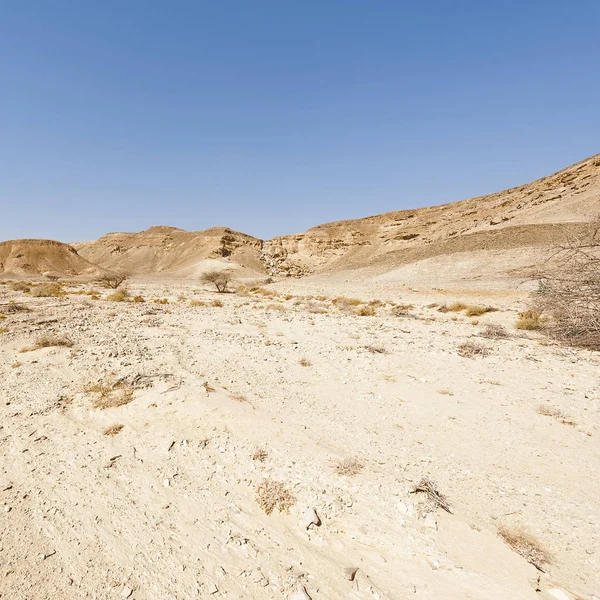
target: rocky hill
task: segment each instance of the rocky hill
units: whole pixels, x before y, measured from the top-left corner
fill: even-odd
[[[105,270],[81,257],[73,246],[56,241],[35,239],[20,239],[0,242],[0,274],[21,276],[42,275],[49,273],[74,276],[83,275],[93,276],[99,274]]]

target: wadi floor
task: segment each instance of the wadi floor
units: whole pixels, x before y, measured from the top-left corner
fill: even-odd
[[[214,598],[299,599],[589,599],[600,596],[600,354],[556,345],[539,333],[513,327],[527,300],[525,293],[416,290],[397,285],[322,280],[281,281],[253,292],[218,294],[188,282],[130,282],[129,291],[146,302],[116,302],[83,294],[91,284],[66,285],[67,296],[36,297],[0,284],[0,471],[0,598],[14,600],[97,598],[170,599]],[[458,300],[499,309],[473,318],[434,306]],[[451,514],[416,489],[426,477],[448,501]],[[509,337],[481,337],[489,323],[504,325]],[[339,296],[383,303],[358,304]],[[60,342],[69,345],[34,348]]]

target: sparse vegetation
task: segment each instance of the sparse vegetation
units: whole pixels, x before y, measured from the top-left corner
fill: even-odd
[[[510,337],[509,333],[503,325],[497,324],[488,324],[481,333],[481,336],[486,338],[493,339],[505,339]]]
[[[114,408],[127,404],[133,400],[134,387],[120,380],[112,381],[107,377],[99,381],[91,383],[85,386],[84,391],[89,394],[93,394],[92,404],[93,408],[102,409]]]
[[[302,358],[301,360],[300,358],[299,364],[304,367],[308,367],[312,365],[312,364],[308,359],[304,358]]]
[[[228,286],[232,281],[232,273],[226,270],[221,271],[209,271],[202,274],[201,279],[203,283],[214,285],[218,293],[224,293],[228,291]]]
[[[264,463],[268,457],[268,451],[266,448],[262,447],[257,447],[254,452],[252,456],[252,460],[256,462],[259,462]]]
[[[14,291],[18,291],[26,293],[29,293],[31,289],[31,283],[25,282],[16,282],[12,284],[11,285],[11,289]]]
[[[61,297],[65,295],[65,293],[60,285],[55,283],[56,284],[42,284],[31,287],[30,292],[33,297]]]
[[[153,303],[158,304],[164,305],[169,304],[169,302],[167,298],[157,298],[153,300]]]
[[[385,347],[378,345],[368,345],[364,347],[364,349],[373,354],[387,354],[387,351]]]
[[[467,308],[468,305],[463,302],[459,301],[456,301],[452,303],[447,307],[448,311],[453,312],[459,312]]]
[[[135,303],[144,303],[145,301],[146,300],[142,297],[143,296],[137,295],[133,297],[131,301]]]
[[[544,572],[543,567],[550,562],[551,558],[549,553],[535,537],[525,531],[521,528],[511,528],[503,526],[498,529],[498,533],[511,548],[539,570]]]
[[[215,299],[210,302],[210,306],[215,307],[223,307],[224,305],[222,301],[217,299]]]
[[[295,504],[296,500],[294,496],[286,487],[283,483],[270,479],[265,479],[258,487],[256,491],[256,500],[261,509],[269,516],[276,508],[280,512],[289,512],[289,509]]]
[[[101,286],[110,289],[117,289],[128,279],[129,275],[125,273],[121,272],[116,272],[112,273],[107,273],[101,276],[96,279],[96,283]]]
[[[364,464],[358,459],[349,457],[341,460],[335,465],[335,470],[338,475],[345,476],[354,476],[360,473],[364,469]]]
[[[370,306],[363,306],[357,310],[355,314],[359,316],[374,316],[376,315],[376,311],[374,307]]]
[[[558,420],[563,424],[574,426],[577,424],[561,410],[559,408],[548,405],[542,404],[537,406],[537,410],[538,414],[554,418]]]
[[[13,302],[6,304],[0,305],[0,314],[12,314],[22,312],[30,312],[30,309],[26,305]]]
[[[32,347],[24,348],[20,352],[27,352],[49,347],[73,347],[74,343],[68,336],[60,335],[45,334],[38,337]]]
[[[120,288],[113,293],[108,295],[106,298],[106,300],[114,302],[123,302],[129,299],[129,293],[127,288]]]
[[[478,356],[484,357],[490,355],[490,349],[483,344],[477,342],[471,341],[467,341],[459,345],[457,349],[458,354],[463,357],[472,358]]]
[[[195,307],[206,306],[206,303],[202,301],[194,299],[190,301],[190,306]]]
[[[109,426],[104,429],[103,434],[106,436],[114,436],[120,433],[121,431],[124,427],[124,425],[120,424],[114,424]]]
[[[528,310],[523,312],[519,313],[518,317],[519,317],[515,325],[516,328],[522,330],[538,330],[542,328],[543,321],[542,320],[542,313],[534,310]]]

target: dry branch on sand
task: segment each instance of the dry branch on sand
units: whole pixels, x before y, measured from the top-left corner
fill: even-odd
[[[469,341],[460,344],[457,349],[458,354],[463,357],[472,358],[478,356],[484,357],[490,355],[490,349],[483,344],[475,342]]]
[[[439,492],[435,483],[425,476],[415,487],[412,491],[412,493],[422,493],[426,494],[428,503],[432,509],[441,508],[452,515],[452,511],[448,502],[445,496]]]
[[[93,395],[92,404],[93,408],[103,409],[119,407],[127,404],[133,400],[134,388],[131,384],[120,380],[114,381],[106,378],[99,381],[86,385],[84,389],[85,392]]]
[[[362,462],[355,458],[345,458],[337,463],[335,468],[337,475],[348,476],[354,476],[358,474],[363,470],[364,466]]]
[[[511,548],[539,570],[544,572],[543,566],[550,562],[550,555],[534,537],[520,528],[514,529],[504,526],[499,528],[498,533]]]

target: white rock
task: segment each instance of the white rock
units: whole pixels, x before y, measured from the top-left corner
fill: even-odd
[[[131,588],[125,587],[122,590],[120,595],[124,598],[128,598],[133,594],[133,590]]]
[[[438,525],[434,515],[433,513],[428,513],[424,520],[423,521],[423,525],[428,528],[436,530],[438,529]]]
[[[345,578],[350,581],[354,581],[354,579],[358,570],[358,567],[347,567],[343,569],[344,576]]]
[[[558,588],[548,589],[548,594],[550,595],[557,600],[572,600],[570,596],[568,595],[562,590]]]

